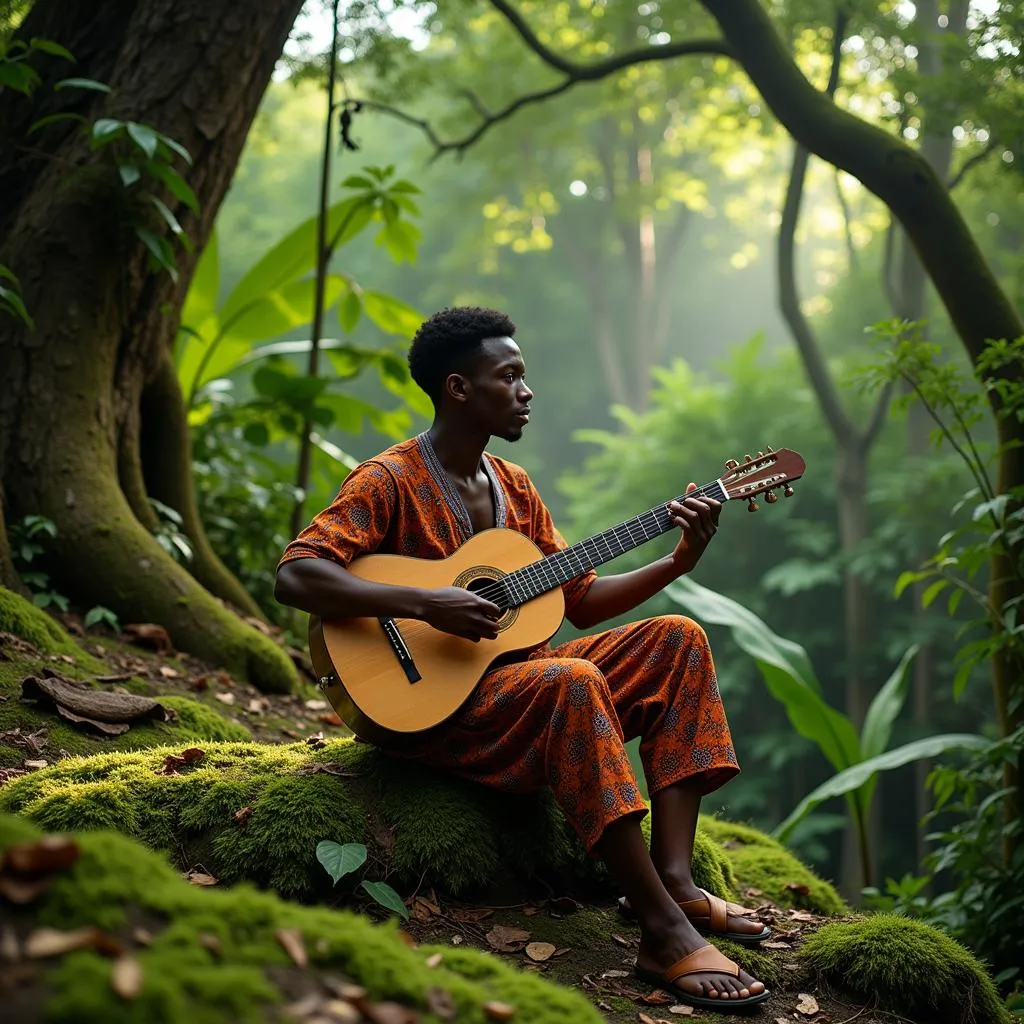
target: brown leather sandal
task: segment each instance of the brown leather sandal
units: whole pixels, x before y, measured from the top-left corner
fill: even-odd
[[[760,933],[728,932],[728,917],[749,917],[752,911],[734,903],[728,902],[701,888],[702,897],[688,901],[683,901],[679,905],[690,921],[698,931],[750,947],[756,946],[771,937],[771,929],[765,925]],[[635,915],[626,898],[622,897],[618,900],[619,911],[626,919],[635,920]]]
[[[770,996],[769,990],[742,999],[705,997],[690,993],[674,984],[681,978],[702,973],[715,973],[739,978],[740,968],[712,945],[706,945],[687,955],[662,972],[649,970],[637,964],[633,970],[638,978],[669,990],[674,998],[685,1004],[700,1008],[712,1009],[719,1012],[742,1011],[767,1000]]]

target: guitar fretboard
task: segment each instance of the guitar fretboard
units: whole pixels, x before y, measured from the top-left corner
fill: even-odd
[[[667,502],[611,528],[519,569],[502,578],[499,585],[504,593],[493,597],[490,588],[483,594],[502,607],[516,607],[601,565],[675,528]],[[728,500],[728,495],[719,479],[675,499],[680,502],[686,497],[706,496],[721,502]]]

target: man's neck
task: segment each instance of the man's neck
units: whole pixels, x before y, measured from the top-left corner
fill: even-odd
[[[436,418],[428,432],[434,451],[446,472],[454,478],[468,479],[476,475],[480,468],[481,458],[489,438],[466,428],[460,424],[452,424]]]

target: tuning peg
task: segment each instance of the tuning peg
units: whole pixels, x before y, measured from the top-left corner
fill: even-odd
[[[749,512],[755,512],[759,510],[759,505],[755,499],[751,497],[748,502],[748,506],[747,507]]]
[[[749,463],[753,461],[752,457],[749,453],[744,456],[744,461],[745,463]]]
[[[787,498],[793,495],[794,491],[793,487],[787,483],[784,488],[784,494]]]
[[[758,451],[757,454],[757,458],[761,458],[765,455],[763,451]]]
[[[771,454],[775,451],[774,450],[772,446],[768,445],[765,449],[767,453]]]
[[[726,460],[725,466],[727,470],[733,470],[737,468],[739,464],[737,460],[733,459]]]
[[[777,502],[778,498],[777,494],[772,490],[766,491],[765,498],[766,502],[770,504]]]

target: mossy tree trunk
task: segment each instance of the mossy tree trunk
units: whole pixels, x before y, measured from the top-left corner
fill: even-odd
[[[1024,322],[993,274],[944,183],[924,155],[905,146],[901,140],[839,108],[809,83],[797,66],[760,0],[701,0],[704,7],[715,18],[736,57],[773,112],[799,145],[858,179],[890,208],[904,229],[945,306],[971,360],[975,365],[990,340],[1024,337]],[[1024,448],[1021,423],[1003,415],[998,391],[988,389],[1000,447],[997,488],[1004,493],[1024,486]],[[1024,720],[1024,707],[1011,705],[1011,690],[1022,669],[1005,649],[993,658],[993,679],[996,715],[1001,735],[1010,735]],[[989,600],[996,609],[1021,596],[1013,562],[1024,554],[1021,546],[992,558]],[[1005,766],[1006,786],[1015,787],[1024,764]],[[1007,802],[1008,815],[1020,817],[1019,796],[1013,807]],[[1020,370],[1007,370],[1017,380]]]
[[[55,57],[39,64],[45,82],[32,103],[8,90],[0,96],[0,148],[15,154],[0,170],[0,191],[6,199],[0,215],[0,260],[16,271],[37,326],[32,332],[7,317],[0,321],[0,363],[5,369],[0,393],[0,467],[8,517],[42,513],[58,525],[49,570],[55,586],[82,604],[106,604],[126,620],[149,620],[165,625],[177,646],[241,672],[266,689],[288,689],[295,671],[282,651],[223,607],[197,580],[168,556],[151,534],[140,448],[144,396],[165,370],[187,285],[239,159],[248,130],[301,1],[262,0],[241,6],[231,0],[115,0],[98,6],[88,0],[37,0],[20,33],[55,40],[76,55],[75,71]],[[26,139],[27,126],[40,117],[61,109],[148,124],[185,145],[195,161],[185,176],[202,204],[197,217],[165,195],[195,245],[195,254],[178,250],[179,278],[152,272],[133,228],[140,223],[159,231],[146,208],[123,188],[109,151],[93,152],[77,123],[54,123]],[[247,604],[212,567],[188,489],[180,488],[203,580],[237,605]],[[109,96],[81,90],[50,90],[53,81],[70,73],[100,79],[113,89]],[[179,437],[172,468],[161,485],[171,488],[171,475],[190,475],[188,449]]]

